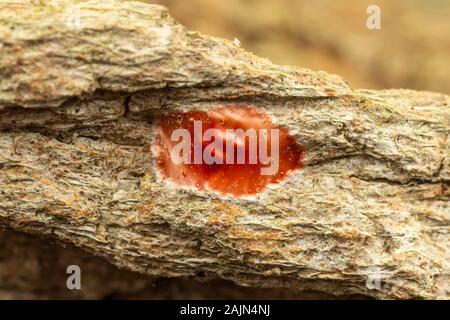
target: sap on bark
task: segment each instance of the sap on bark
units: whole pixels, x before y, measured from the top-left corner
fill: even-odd
[[[263,113],[255,108],[239,106],[219,107],[209,111],[191,111],[184,113],[171,113],[159,120],[155,126],[156,140],[154,147],[158,161],[158,165],[163,176],[179,185],[194,186],[201,190],[208,189],[236,196],[256,194],[264,189],[269,183],[276,183],[288,175],[290,171],[300,169],[304,151],[287,130],[274,125],[269,115]]]

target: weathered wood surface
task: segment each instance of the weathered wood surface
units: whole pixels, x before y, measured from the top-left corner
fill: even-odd
[[[50,241],[11,230],[0,230],[0,300],[9,299],[337,299],[355,299],[368,298],[364,296],[338,296],[317,292],[300,292],[285,288],[274,288],[244,287],[235,285],[231,282],[218,279],[207,281],[201,279],[152,277],[147,275],[119,269],[103,259],[94,256],[79,248],[64,247]],[[81,272],[80,282],[81,290],[69,290],[66,285],[68,276],[66,272],[67,266],[76,265],[80,267]]]
[[[134,295],[146,297],[157,296],[159,292],[164,291],[160,288],[153,288],[154,279],[144,275],[118,269],[109,263],[78,248],[65,248],[46,239],[41,239],[28,235],[10,230],[0,230],[0,300],[7,299],[100,299]],[[69,276],[66,271],[67,267],[75,264],[81,268],[81,290],[69,290],[66,283]]]
[[[231,42],[188,31],[174,21],[163,7],[133,2],[107,1],[5,1],[0,7],[0,224],[37,235],[48,235],[100,255],[122,268],[160,276],[191,276],[228,279],[245,286],[283,287],[339,294],[362,294],[380,298],[448,298],[450,285],[450,149],[450,97],[441,94],[406,90],[354,90],[337,76],[299,68],[276,66],[241,49]],[[158,176],[151,150],[153,120],[172,110],[206,109],[237,104],[251,105],[271,114],[276,123],[288,129],[306,150],[304,168],[255,197],[238,199],[213,193],[173,187]],[[369,289],[365,283],[374,276],[381,278],[381,288]]]

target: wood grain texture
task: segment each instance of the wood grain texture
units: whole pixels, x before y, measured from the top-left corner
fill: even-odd
[[[300,299],[366,299],[366,296],[339,296],[318,292],[300,292],[285,288],[274,288],[244,287],[235,285],[231,282],[218,279],[210,281],[200,278],[168,278],[154,277],[125,270],[120,270],[103,259],[96,257],[81,249],[68,246],[63,247],[57,243],[11,230],[0,230],[0,300],[11,299],[149,299]],[[80,267],[81,273],[81,290],[68,290],[66,283],[68,275],[66,271],[69,265],[76,265]]]
[[[108,0],[80,2],[66,1],[7,1],[0,4],[0,212],[0,224],[37,235],[48,235],[103,257],[120,267],[152,275],[177,277],[186,276],[228,279],[245,286],[282,287],[338,294],[361,294],[379,298],[448,298],[450,286],[450,140],[450,97],[436,93],[405,90],[354,90],[337,76],[300,68],[278,66],[245,51],[231,42],[188,31],[172,19],[162,6]],[[153,137],[152,124],[170,111],[205,110],[226,105],[250,105],[271,115],[275,123],[287,129],[306,150],[303,169],[254,197],[238,198],[173,186],[158,175],[151,148]],[[370,290],[365,283],[375,273],[381,277],[382,288]],[[73,13],[80,15],[79,23],[73,24]]]

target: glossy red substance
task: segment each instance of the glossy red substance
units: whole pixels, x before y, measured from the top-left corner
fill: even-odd
[[[287,175],[289,171],[302,168],[301,162],[303,155],[303,150],[286,130],[278,127],[273,124],[270,117],[253,108],[247,107],[233,106],[235,107],[219,107],[209,112],[197,111],[192,111],[185,113],[172,113],[161,118],[155,126],[156,140],[154,148],[157,154],[159,168],[164,177],[179,185],[185,185],[194,186],[201,190],[207,189],[237,196],[256,194],[262,190],[270,183],[277,183]],[[255,129],[259,138],[261,133],[260,129],[278,129],[279,137],[278,142],[279,148],[278,169],[274,174],[268,175],[261,174],[261,168],[266,168],[268,164],[262,164],[258,156],[257,162],[253,164],[249,163],[249,148],[250,142],[247,136],[245,140],[245,164],[239,164],[235,161],[231,164],[226,162],[226,142],[224,137],[222,141],[224,146],[222,150],[214,150],[211,154],[221,156],[224,164],[207,164],[203,162],[199,164],[194,164],[194,121],[202,121],[202,135],[197,137],[201,142],[203,152],[211,140],[205,140],[203,133],[208,129],[214,128],[225,134],[225,129]],[[190,163],[175,164],[171,155],[174,146],[178,144],[180,140],[171,141],[173,131],[180,128],[187,129],[192,137]],[[267,150],[270,157],[272,143],[270,133],[267,140]],[[261,146],[257,145],[258,151]]]

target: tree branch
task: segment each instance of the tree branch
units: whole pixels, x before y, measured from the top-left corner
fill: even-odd
[[[37,235],[48,235],[96,254],[123,268],[152,275],[176,277],[187,276],[228,279],[244,286],[284,287],[338,294],[360,294],[381,298],[449,298],[450,228],[449,192],[450,170],[449,144],[450,120],[449,97],[442,94],[404,90],[354,90],[337,76],[299,68],[278,66],[247,52],[230,42],[188,31],[172,19],[163,7],[138,2],[84,1],[11,1],[0,4],[0,183],[0,224]],[[247,199],[173,186],[159,176],[151,148],[154,135],[151,124],[171,111],[206,110],[237,105],[253,106],[271,115],[276,124],[288,130],[305,149],[304,169],[296,171],[286,179]],[[370,289],[366,282],[374,276],[381,278],[381,287]]]

